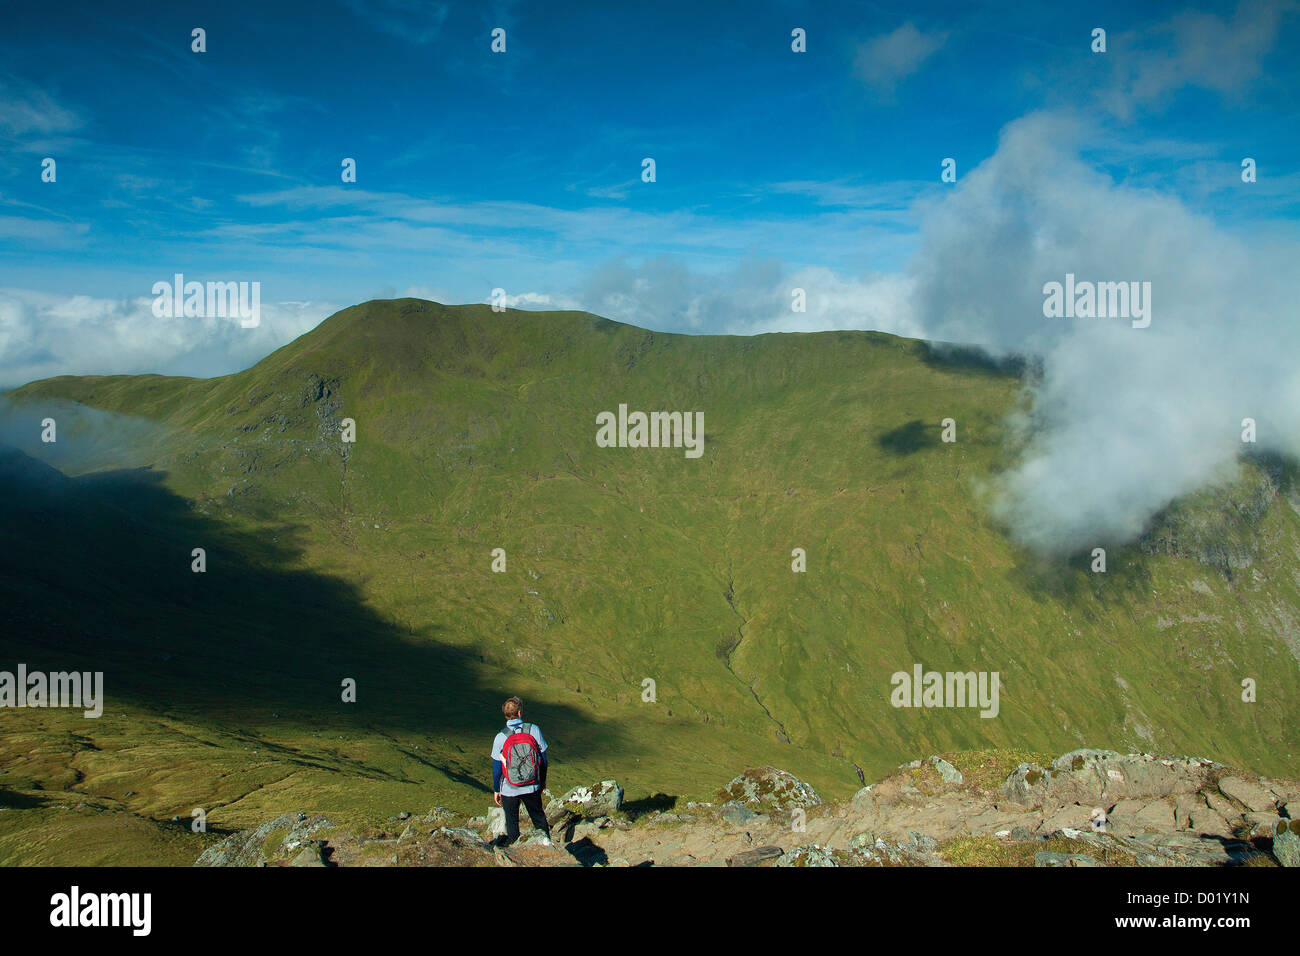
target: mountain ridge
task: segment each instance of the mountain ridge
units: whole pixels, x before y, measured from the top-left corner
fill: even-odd
[[[1049,752],[1084,744],[1195,753],[1269,772],[1296,771],[1292,728],[1300,703],[1291,625],[1300,617],[1300,528],[1292,472],[1244,461],[1241,501],[1252,503],[1232,575],[1169,548],[1110,547],[1108,573],[1091,575],[1086,561],[1045,562],[1018,551],[988,516],[979,487],[1010,460],[1002,423],[1024,384],[1016,369],[882,333],[829,332],[748,337],[670,335],[592,317],[383,299],[349,308],[245,370],[210,380],[128,376],[43,379],[7,396],[32,454],[42,410],[76,404],[59,464],[78,491],[32,508],[30,491],[6,489],[6,603],[15,645],[55,661],[58,647],[133,673],[107,685],[142,737],[157,715],[171,713],[196,736],[219,741],[236,725],[281,750],[265,771],[282,789],[320,788],[320,778],[297,779],[305,760],[355,783],[369,751],[398,788],[428,788],[449,804],[470,799],[478,767],[475,714],[489,726],[500,698],[519,692],[569,758],[574,781],[617,776],[631,788],[699,794],[722,766],[781,765],[836,796],[912,754],[1016,746]],[[706,451],[697,462],[674,450],[597,448],[596,414],[624,403],[639,409],[702,409]],[[1000,717],[988,721],[965,709],[891,707],[890,675],[920,664],[928,671],[998,671],[1003,684]],[[185,798],[161,791],[135,809],[166,818],[204,794],[219,795],[230,825],[256,818],[264,798],[187,762]],[[1203,527],[1228,492],[1211,491],[1179,517],[1183,530]],[[389,783],[350,799],[331,783],[329,812],[360,813]],[[365,690],[352,711],[338,701],[338,679],[352,670]],[[97,570],[87,586],[54,569],[76,554]],[[179,675],[156,656],[164,643],[207,677]],[[107,610],[114,643],[67,643],[67,632],[101,631]],[[180,709],[151,684],[166,679],[186,690]],[[207,576],[190,572],[191,549],[208,545]],[[1241,700],[1243,677],[1259,683],[1258,702]],[[940,441],[943,419],[957,421],[957,443]],[[351,743],[327,745],[325,729],[341,727]],[[344,418],[356,422],[357,442],[339,440]],[[806,550],[807,572],[791,570],[793,548]],[[506,551],[506,572],[491,571],[495,548]],[[56,586],[88,597],[68,608]],[[123,780],[120,758],[96,758]],[[31,782],[62,773],[52,760]]]

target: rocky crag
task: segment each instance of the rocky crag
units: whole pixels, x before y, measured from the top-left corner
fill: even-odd
[[[748,770],[720,789],[713,801],[682,804],[670,796],[625,803],[622,788],[612,779],[548,799],[546,811],[555,841],[547,847],[522,819],[523,839],[507,849],[493,844],[504,828],[499,809],[468,820],[440,807],[418,816],[402,810],[384,825],[363,830],[338,828],[329,819],[297,811],[229,836],[199,857],[200,866],[643,866],[648,865],[727,866],[1300,866],[1300,781],[1264,779],[1205,759],[1080,749],[1041,765],[1024,761],[1005,775],[1006,760],[989,754],[958,754],[912,761],[840,803],[824,803],[811,786],[772,766]]]

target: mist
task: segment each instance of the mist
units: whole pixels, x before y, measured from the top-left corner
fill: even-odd
[[[928,212],[923,224],[923,242],[910,271],[915,279],[912,319],[930,338],[985,346],[992,354],[1025,353],[1041,357],[1041,376],[1030,383],[1024,407],[1009,420],[1011,436],[1023,446],[1018,464],[993,482],[992,509],[1018,543],[1036,552],[1057,556],[1137,537],[1158,511],[1182,494],[1232,478],[1243,450],[1300,454],[1300,364],[1294,348],[1300,324],[1293,287],[1300,246],[1275,236],[1231,235],[1170,196],[1117,184],[1080,158],[1080,147],[1093,131],[1086,121],[1054,114],[1034,114],[1004,128],[996,154],[964,177],[948,199]],[[1151,282],[1151,326],[1140,329],[1124,318],[1045,318],[1044,285],[1069,274],[1081,280]],[[1242,443],[1245,418],[1256,421],[1257,445]]]

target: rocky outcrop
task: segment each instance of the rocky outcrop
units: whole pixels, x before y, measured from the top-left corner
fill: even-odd
[[[1012,865],[1048,868],[1121,865],[1160,866],[1300,865],[1300,822],[1292,815],[1300,796],[1300,782],[1263,779],[1204,759],[1084,749],[1068,752],[1042,766],[1023,762],[1004,779],[989,773],[985,755],[966,763],[961,754],[908,763],[843,801],[825,805],[810,784],[772,766],[748,770],[720,789],[716,804],[688,803],[683,813],[660,809],[640,814],[622,813],[623,789],[613,780],[576,788],[546,804],[555,846],[548,845],[521,820],[524,839],[508,848],[489,844],[501,828],[499,812],[465,821],[444,810],[418,818],[406,813],[387,818],[393,829],[338,833],[327,819],[288,814],[228,837],[204,853],[198,865],[311,867],[344,865],[557,866],[727,865],[733,867],[782,867]]]
[[[195,866],[234,867],[257,867],[269,865],[325,866],[325,841],[312,838],[335,825],[322,815],[308,819],[306,813],[283,814],[255,828],[240,831],[227,837],[203,853],[196,862]]]
[[[1056,758],[1048,768],[1022,763],[1003,785],[1002,796],[1010,803],[1033,808],[1081,804],[1096,806],[1114,805],[1120,801],[1194,793],[1213,781],[1216,771],[1227,769],[1211,761],[1198,758],[1160,757],[1148,754],[1122,755],[1113,751],[1079,749]]]

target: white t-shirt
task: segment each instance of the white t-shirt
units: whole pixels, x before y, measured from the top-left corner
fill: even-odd
[[[503,765],[503,775],[500,792],[504,796],[521,796],[537,792],[540,788],[540,784],[532,784],[522,787],[517,787],[509,783],[504,776],[504,764],[502,752],[507,736],[504,732],[497,732],[492,746],[491,759]],[[547,748],[547,743],[538,725],[529,723],[527,729],[537,742],[539,751],[544,753]],[[508,720],[506,725],[512,733],[517,732],[525,722],[519,718]]]

